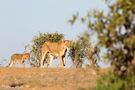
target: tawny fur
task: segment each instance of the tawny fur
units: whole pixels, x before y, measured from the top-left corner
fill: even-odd
[[[60,66],[63,67],[65,66],[65,55],[67,51],[67,50],[69,47],[71,43],[71,41],[67,40],[62,40],[64,41],[55,42],[51,42],[49,41],[44,43],[41,49],[41,54],[40,67],[43,67],[43,63],[46,58],[47,55],[51,56],[50,57],[50,61],[49,65],[52,65],[52,61],[54,56],[59,57]]]
[[[22,64],[24,64],[25,60],[29,60],[30,58],[30,54],[29,53],[25,53],[23,54],[14,54],[11,56],[11,60],[9,66],[7,67],[10,67],[16,64],[17,60],[18,61]]]

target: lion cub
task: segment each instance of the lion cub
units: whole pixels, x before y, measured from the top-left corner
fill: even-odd
[[[10,67],[16,64],[17,60],[20,61],[21,65],[22,63],[23,65],[25,60],[29,60],[30,58],[30,54],[29,53],[26,53],[22,54],[14,54],[11,56],[11,60],[8,66],[9,67]]]

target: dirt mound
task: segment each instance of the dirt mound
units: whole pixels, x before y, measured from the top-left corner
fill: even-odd
[[[96,72],[96,70],[92,69],[62,69],[54,68],[56,69],[38,68],[0,68],[0,90],[71,90],[86,89],[90,89],[94,88],[96,84],[96,80],[98,76]],[[103,69],[102,71],[104,71]]]

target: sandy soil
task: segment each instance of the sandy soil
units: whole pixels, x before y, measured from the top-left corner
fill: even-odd
[[[74,69],[70,68],[68,69],[52,68],[54,69],[48,68],[50,69],[46,68],[0,68],[0,90],[83,90],[94,89],[96,84],[96,80],[98,76],[97,71],[93,69]],[[103,69],[102,71],[104,71]]]

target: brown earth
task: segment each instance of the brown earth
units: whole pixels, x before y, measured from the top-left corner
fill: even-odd
[[[99,76],[98,74],[101,73],[103,74],[106,70],[105,69],[99,70],[99,72],[97,73],[97,70],[90,68],[92,69],[75,69],[71,68],[67,69],[53,68],[54,69],[48,68],[50,69],[46,68],[0,68],[0,90],[90,90],[95,88],[96,84],[97,77]]]

